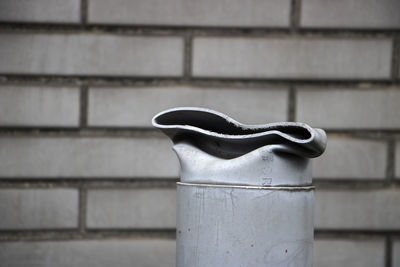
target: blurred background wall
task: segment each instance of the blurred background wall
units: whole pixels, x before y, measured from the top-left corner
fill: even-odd
[[[281,121],[300,121],[328,130],[329,140],[326,155],[314,161],[314,175],[317,188],[315,205],[315,266],[400,266],[400,1],[394,0],[134,0],[0,0],[0,266],[175,266],[175,184],[179,175],[178,162],[167,139],[151,127],[150,120],[154,114],[166,108],[178,106],[200,106],[219,110],[242,122],[251,124]]]

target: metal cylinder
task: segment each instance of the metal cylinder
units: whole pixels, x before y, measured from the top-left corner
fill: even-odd
[[[312,266],[313,236],[313,206],[314,196],[312,187],[295,187],[291,188],[279,187],[274,188],[261,187],[199,184],[178,183],[177,244],[177,266],[297,266]]]
[[[222,114],[211,110],[196,108],[177,108],[162,112],[154,117],[153,125],[159,128],[172,139],[181,165],[181,182],[177,183],[177,267],[234,266],[312,266],[313,250],[313,231],[314,187],[312,186],[310,158],[318,156],[324,151],[326,144],[326,135],[322,130],[312,128],[302,123],[280,123],[252,126],[241,124]]]

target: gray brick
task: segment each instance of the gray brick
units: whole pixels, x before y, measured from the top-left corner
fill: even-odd
[[[86,137],[82,138],[68,137],[2,137],[0,141],[0,177],[23,177],[27,178],[48,177],[137,177],[178,177],[178,163],[176,157],[172,151],[170,141],[165,138],[160,138],[98,137]]]
[[[395,154],[395,176],[398,178],[400,178],[400,143],[398,142],[396,143]]]
[[[325,240],[316,240],[314,246],[314,266],[319,267],[335,267],[340,266],[363,267],[381,267],[385,266],[385,243],[383,239],[363,240],[358,240],[344,239],[340,240],[329,239]]]
[[[141,76],[178,76],[182,74],[183,56],[183,39],[176,37],[150,37],[126,36],[106,34],[0,34],[0,62],[7,62],[7,64],[0,64],[0,72],[5,73],[34,74],[77,75],[115,75],[124,76],[128,75]]]
[[[392,260],[392,266],[400,266],[400,240],[395,240],[394,244],[393,242]]]
[[[114,23],[149,25],[173,25],[180,26],[185,25],[208,26],[237,26],[242,27],[251,26],[255,27],[276,26],[281,26],[285,27],[289,26],[290,8],[290,0],[271,0],[267,1],[259,0],[250,0],[246,1],[234,0],[229,1],[217,0],[205,0],[199,1],[193,0],[189,1],[185,0],[154,0],[140,1],[118,0],[111,1],[103,0],[91,0],[89,7],[89,22],[100,23]]]
[[[400,8],[400,2],[397,0],[339,0],[332,1],[328,0],[303,0],[302,3],[300,24],[305,27],[326,28],[369,28],[373,29],[382,28],[400,28],[400,18],[399,14]]]
[[[209,108],[228,114],[240,122],[251,124],[257,124],[276,121],[283,121],[287,119],[287,89],[272,90],[268,89],[255,89],[247,88],[243,89],[211,88],[213,89],[187,87],[183,88],[173,87],[167,88],[101,88],[91,89],[89,93],[89,110],[88,121],[89,125],[100,126],[130,126],[147,127],[151,126],[151,118],[159,112],[165,109],[180,106],[197,106]]]
[[[397,207],[400,200],[400,191],[393,189],[347,190],[322,190],[320,189],[316,191],[315,208],[315,229],[351,229],[388,230],[400,230],[400,209]]]
[[[112,266],[125,267],[130,267],[134,266],[143,267],[154,267],[175,266],[175,240],[148,240],[144,239],[140,240],[128,240],[124,239],[122,240],[59,241],[43,242],[6,242],[0,243],[0,258],[1,266],[14,267],[36,266],[45,267],[51,267],[55,266],[60,267],[108,267]]]
[[[348,178],[353,179],[382,179],[385,177],[387,160],[387,145],[384,141],[379,141],[363,139],[347,139],[333,136],[329,136],[327,148],[324,154],[320,157],[313,160],[313,177],[318,178],[335,178],[344,179]]]
[[[125,189],[123,190],[91,190],[88,192],[87,221],[87,227],[92,228],[176,228],[176,189]]]
[[[40,22],[63,23],[80,23],[80,0],[15,0],[9,1],[5,0],[0,2],[0,21],[7,22]]]
[[[78,88],[65,88],[43,87],[2,86],[0,86],[0,118],[0,125],[7,126],[60,126],[71,127],[79,125],[79,92]]]
[[[258,38],[240,38],[228,37],[220,38],[203,37],[194,39],[193,70],[194,76],[206,77],[247,78],[296,78],[319,79],[325,78],[332,79],[364,79],[389,78],[391,61],[391,40],[385,39],[368,40],[364,39],[329,39],[307,38],[298,39],[290,38],[276,38],[272,39]]]
[[[48,228],[52,229],[57,228],[76,228],[78,225],[78,191],[74,189],[2,189],[0,192],[0,215],[2,219],[0,221],[0,229],[37,229]]]
[[[302,89],[298,90],[297,99],[297,120],[305,122],[317,127],[333,129],[389,129],[400,128],[400,116],[397,115],[400,113],[400,88],[351,89],[338,89],[331,88],[327,89]]]

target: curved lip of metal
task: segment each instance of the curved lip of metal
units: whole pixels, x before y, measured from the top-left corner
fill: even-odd
[[[252,139],[254,138],[272,135],[277,135],[292,142],[300,144],[305,144],[311,142],[315,137],[315,129],[304,123],[294,122],[280,122],[256,125],[243,124],[220,112],[205,108],[191,107],[179,107],[168,109],[159,113],[153,117],[152,122],[153,126],[163,130],[175,129],[179,129],[203,134],[207,136],[219,138],[223,139],[238,140]],[[164,116],[176,112],[181,112],[183,111],[191,111],[205,113],[214,115],[216,119],[224,119],[228,125],[230,124],[239,129],[251,131],[255,133],[247,134],[225,134],[203,129],[193,125],[171,124],[164,124],[157,122]],[[306,130],[309,137],[307,138],[297,138],[283,132],[281,131],[290,127]]]

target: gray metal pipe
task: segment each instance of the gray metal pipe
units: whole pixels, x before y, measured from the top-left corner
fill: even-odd
[[[321,155],[326,147],[326,135],[323,130],[314,128],[302,123],[285,122],[260,125],[244,125],[219,112],[200,108],[175,108],[158,113],[153,119],[152,124],[170,137],[174,144],[173,148],[178,156],[181,167],[181,182],[177,183],[177,267],[268,266],[312,266],[313,250],[313,229],[314,189],[311,176],[311,158]]]

